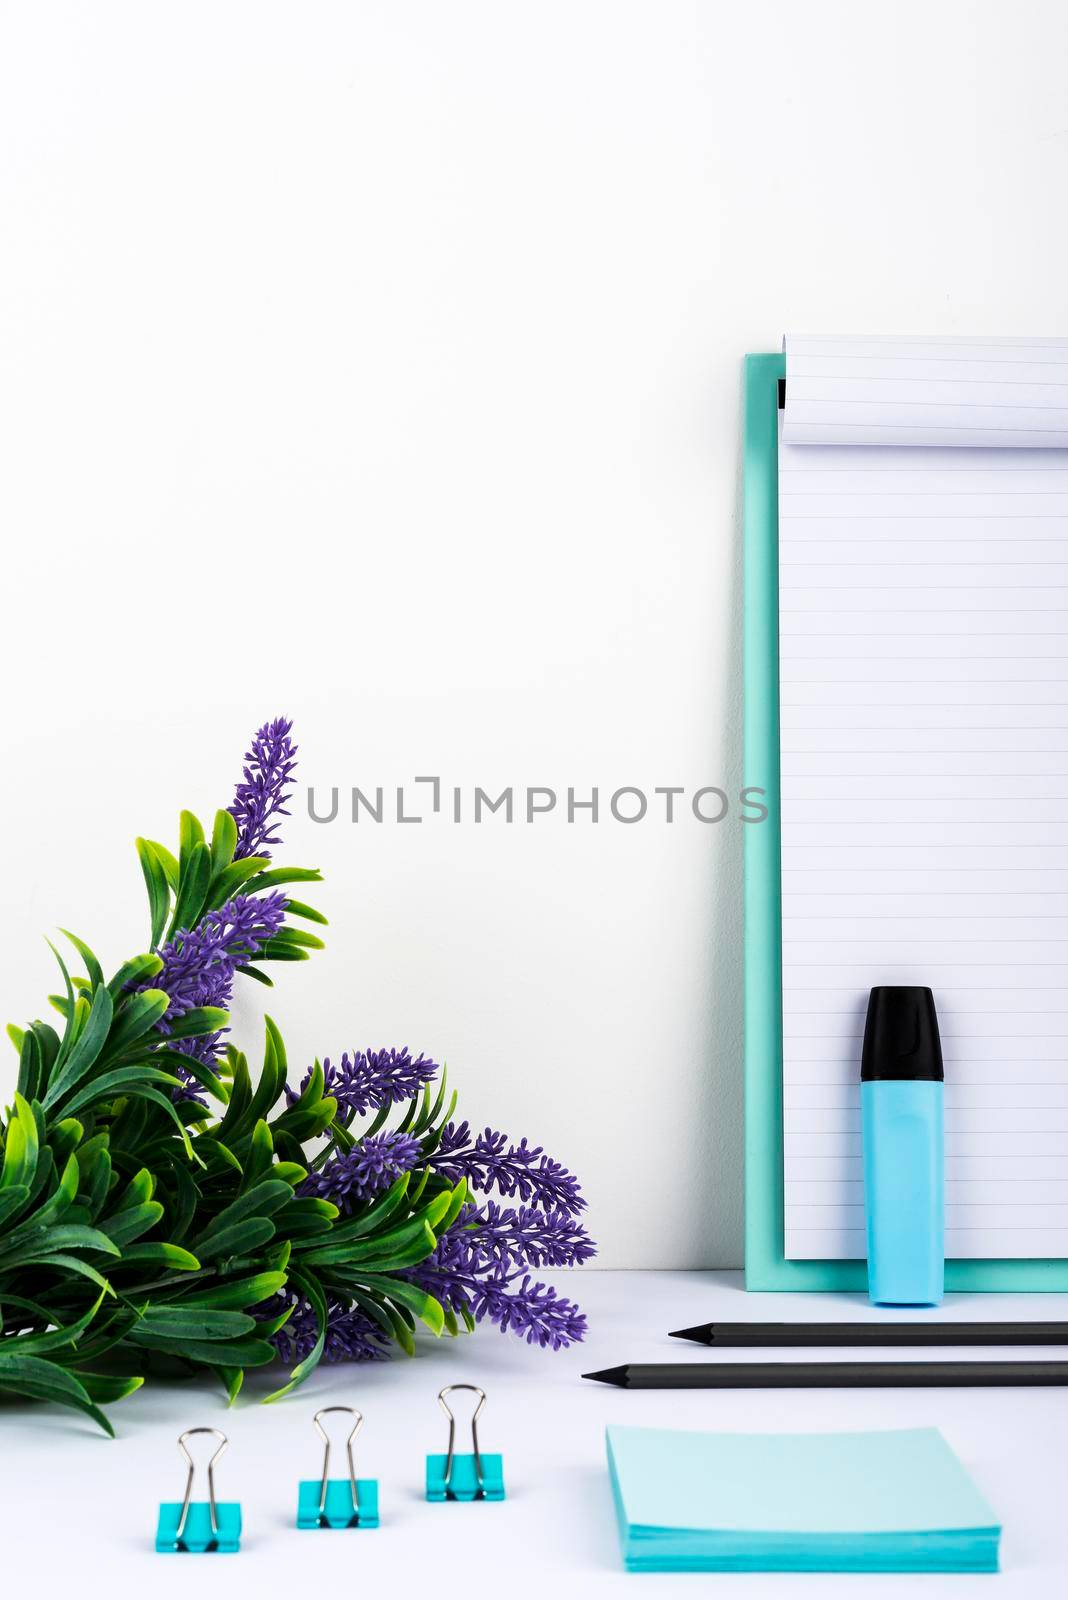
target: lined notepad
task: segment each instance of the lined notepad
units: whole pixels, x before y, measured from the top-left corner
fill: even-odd
[[[938,1002],[946,1072],[946,1254],[951,1257],[1059,1257],[1068,1248],[1068,341],[842,340],[788,340],[786,405],[780,445],[780,663],[785,1244],[787,1258],[861,1258],[865,1251],[860,1145],[859,1056],[868,991],[873,984],[929,984]]]

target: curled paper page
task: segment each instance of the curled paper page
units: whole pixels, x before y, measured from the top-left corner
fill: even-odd
[[[1068,1259],[1068,447],[1068,430],[1066,342],[789,340],[786,413],[807,440],[820,412],[819,443],[780,441],[778,480],[779,538],[783,1098],[786,1258],[860,1258],[866,1254],[859,1075],[866,1005],[871,985],[929,985],[936,996],[945,1063],[946,1255],[961,1259]],[[908,389],[928,401],[904,405]]]
[[[787,379],[783,439],[786,444],[1068,449],[1068,339],[885,337],[787,337],[785,341]]]

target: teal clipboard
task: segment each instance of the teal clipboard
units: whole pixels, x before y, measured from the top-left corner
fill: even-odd
[[[768,822],[747,826],[744,836],[745,1283],[749,1290],[866,1291],[866,1263],[853,1261],[787,1261],[784,1252],[784,1186],[783,1165],[778,627],[778,384],[785,376],[785,357],[780,354],[749,354],[745,359],[743,486],[744,591],[744,783],[767,791]],[[973,1292],[1068,1292],[1068,1260],[947,1260],[946,1290]]]

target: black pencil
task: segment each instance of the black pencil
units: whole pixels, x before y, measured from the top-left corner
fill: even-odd
[[[962,1322],[933,1321],[929,1322],[736,1323],[714,1322],[674,1331],[669,1336],[716,1347],[886,1347],[1028,1345],[1068,1344],[1068,1323],[1060,1321]]]
[[[584,1374],[583,1377],[625,1388],[641,1389],[696,1388],[737,1389],[768,1388],[1068,1386],[1068,1362],[997,1361],[885,1362],[715,1363],[631,1364]]]

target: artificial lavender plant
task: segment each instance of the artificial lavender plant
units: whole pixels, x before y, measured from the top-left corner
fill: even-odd
[[[534,1145],[454,1121],[456,1100],[438,1063],[403,1049],[357,1051],[311,1066],[296,1089],[288,1087],[285,1049],[277,1025],[268,1017],[263,1065],[254,1081],[246,1056],[229,1038],[229,1007],[239,977],[271,985],[268,965],[308,959],[323,941],[303,924],[324,925],[322,913],[291,895],[290,885],[320,881],[318,871],[274,864],[297,758],[290,721],[278,718],[255,733],[231,806],[217,813],[210,836],[190,812],[182,812],[177,856],[156,841],[136,841],[150,902],[150,949],[121,964],[109,980],[89,945],[66,933],[83,970],[71,972],[57,951],[64,991],[50,998],[63,1027],[40,1020],[8,1030],[19,1052],[18,1092],[0,1127],[0,1391],[67,1404],[112,1430],[100,1404],[126,1396],[162,1365],[212,1369],[234,1398],[248,1369],[285,1359],[294,1365],[275,1399],[305,1379],[320,1360],[365,1359],[415,1349],[416,1326],[451,1335],[485,1320],[553,1350],[582,1338],[586,1319],[536,1273],[586,1261],[595,1250],[579,1218],[585,1204],[574,1176]]]

